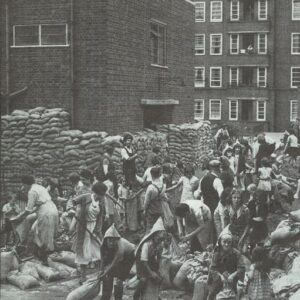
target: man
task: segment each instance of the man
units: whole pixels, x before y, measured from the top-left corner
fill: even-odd
[[[158,159],[159,162],[159,156],[161,151],[160,147],[156,145],[152,148],[152,152],[148,153],[145,160],[144,164],[144,168],[146,169],[152,166],[153,165],[152,162],[154,158]]]
[[[161,179],[161,168],[157,166],[152,167],[150,172],[152,177],[152,182],[147,188],[145,196],[144,209],[146,220],[146,230],[149,231],[155,223],[159,217],[163,216],[162,203],[163,199],[167,199],[167,196],[165,194],[165,186]]]
[[[204,202],[210,209],[212,215],[213,215],[214,211],[217,206],[224,188],[223,187],[221,180],[219,177],[220,171],[220,161],[218,160],[211,160],[209,163],[209,171],[202,179],[199,186],[203,197]]]
[[[259,145],[258,151],[255,158],[256,158],[255,165],[256,172],[262,166],[261,164],[261,160],[265,157],[269,158],[270,156],[274,151],[276,146],[274,142],[273,143],[269,143],[267,142],[264,134],[259,134],[257,138],[257,141]]]
[[[224,150],[220,148],[222,148],[225,141],[229,139],[230,136],[229,135],[228,128],[226,124],[223,124],[220,129],[219,129],[214,137],[216,141],[217,145],[217,149],[220,150]]]
[[[190,249],[193,254],[196,251],[205,251],[208,245],[212,243],[211,235],[212,217],[209,207],[201,201],[197,200],[188,200],[176,207],[175,212],[176,216],[183,218],[185,222],[185,226],[186,234],[180,239],[183,241],[190,241]],[[179,228],[179,233],[182,233],[182,228]],[[181,222],[178,223],[181,224]]]
[[[107,300],[111,299],[112,292],[113,288],[114,278],[116,278],[114,289],[114,300],[122,300],[123,294],[123,281],[128,277],[135,260],[135,245],[120,236],[114,224],[106,231],[101,248],[101,254],[102,258],[101,265],[101,272],[99,276],[101,278],[103,278],[103,290],[101,300]]]
[[[292,125],[292,129],[294,130],[295,134],[298,139],[299,142],[300,138],[300,117],[297,117],[295,121]]]

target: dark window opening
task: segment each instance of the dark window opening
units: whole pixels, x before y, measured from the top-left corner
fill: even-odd
[[[254,68],[250,67],[244,67],[242,68],[241,81],[242,85],[246,86],[250,86],[254,85]]]
[[[251,100],[242,100],[241,102],[240,100],[241,110],[241,120],[244,121],[254,121],[255,119],[255,102]]]
[[[244,20],[249,20],[247,21],[254,20],[255,16],[254,11],[254,7],[255,1],[253,0],[244,0],[243,2],[242,0],[243,6],[243,10]]]

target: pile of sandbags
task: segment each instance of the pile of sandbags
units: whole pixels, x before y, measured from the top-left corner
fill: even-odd
[[[213,139],[209,122],[200,122],[192,124],[172,125],[162,125],[158,126],[158,130],[163,133],[167,134],[168,138],[168,143],[169,153],[172,159],[177,160],[181,160],[185,163],[193,163],[201,166],[203,160],[207,155],[213,147],[214,140]]]
[[[276,229],[272,232],[270,237],[272,245],[277,244],[283,244],[285,245],[290,242],[297,241],[300,237],[300,222],[296,222],[290,219],[286,220],[284,220],[279,223]]]

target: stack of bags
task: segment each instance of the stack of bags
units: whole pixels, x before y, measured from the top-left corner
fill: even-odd
[[[172,125],[164,125],[158,126],[158,130],[163,133],[167,134],[168,138],[168,142],[169,152],[172,159],[176,160],[180,159],[185,163],[192,163],[197,165],[201,165],[204,159],[212,148],[214,143],[212,135],[210,126],[208,122],[201,122],[192,124]]]

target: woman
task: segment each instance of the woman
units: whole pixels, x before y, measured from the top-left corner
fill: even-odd
[[[159,287],[161,283],[161,278],[159,274],[159,266],[161,258],[163,248],[162,243],[166,234],[162,218],[159,218],[153,226],[150,232],[142,239],[137,248],[136,253],[136,263],[137,275],[139,282],[136,288],[133,296],[133,300],[159,300]]]
[[[102,236],[102,226],[104,217],[105,195],[107,188],[103,183],[97,182],[92,187],[92,191],[81,195],[77,197],[73,200],[74,205],[77,205],[77,212],[79,212],[78,216],[75,217],[76,221],[76,228],[74,244],[72,248],[76,255],[75,262],[80,268],[80,285],[86,280],[86,269],[88,264],[92,262],[97,262],[101,260],[100,247],[100,240]]]
[[[247,252],[248,248],[249,228],[250,217],[249,210],[246,205],[243,204],[241,196],[241,191],[237,189],[233,189],[232,194],[231,200],[231,204],[228,211],[229,213],[229,222],[228,231],[232,234],[233,238],[233,244],[237,249],[243,253]]]
[[[121,155],[123,163],[123,173],[125,178],[126,184],[131,189],[136,180],[136,170],[135,159],[137,158],[137,154],[132,147],[133,137],[130,133],[128,133],[124,135],[123,142],[124,147],[121,151]]]
[[[298,151],[299,153],[298,146],[298,139],[296,135],[295,136],[295,132],[293,129],[289,129],[291,130],[288,130],[289,135],[287,139],[286,145],[284,151],[284,153],[290,156],[290,163],[292,160],[296,161],[297,159]]]
[[[58,211],[55,205],[52,201],[47,189],[40,185],[35,183],[34,177],[29,175],[24,175],[21,180],[23,185],[23,189],[28,193],[28,202],[25,211],[18,215],[14,222],[20,222],[35,211],[37,218],[32,226],[33,238],[33,242],[35,246],[35,253],[42,262],[46,265],[48,264],[48,253],[54,250],[54,237],[58,227],[59,220],[59,216]]]
[[[226,233],[221,235],[219,239],[213,255],[209,271],[208,280],[208,285],[209,293],[207,299],[210,300],[214,300],[216,295],[222,290],[224,283],[227,283],[236,293],[236,288],[238,280],[242,280],[244,276],[245,268],[241,256],[240,252],[233,247],[233,238],[230,233]]]

